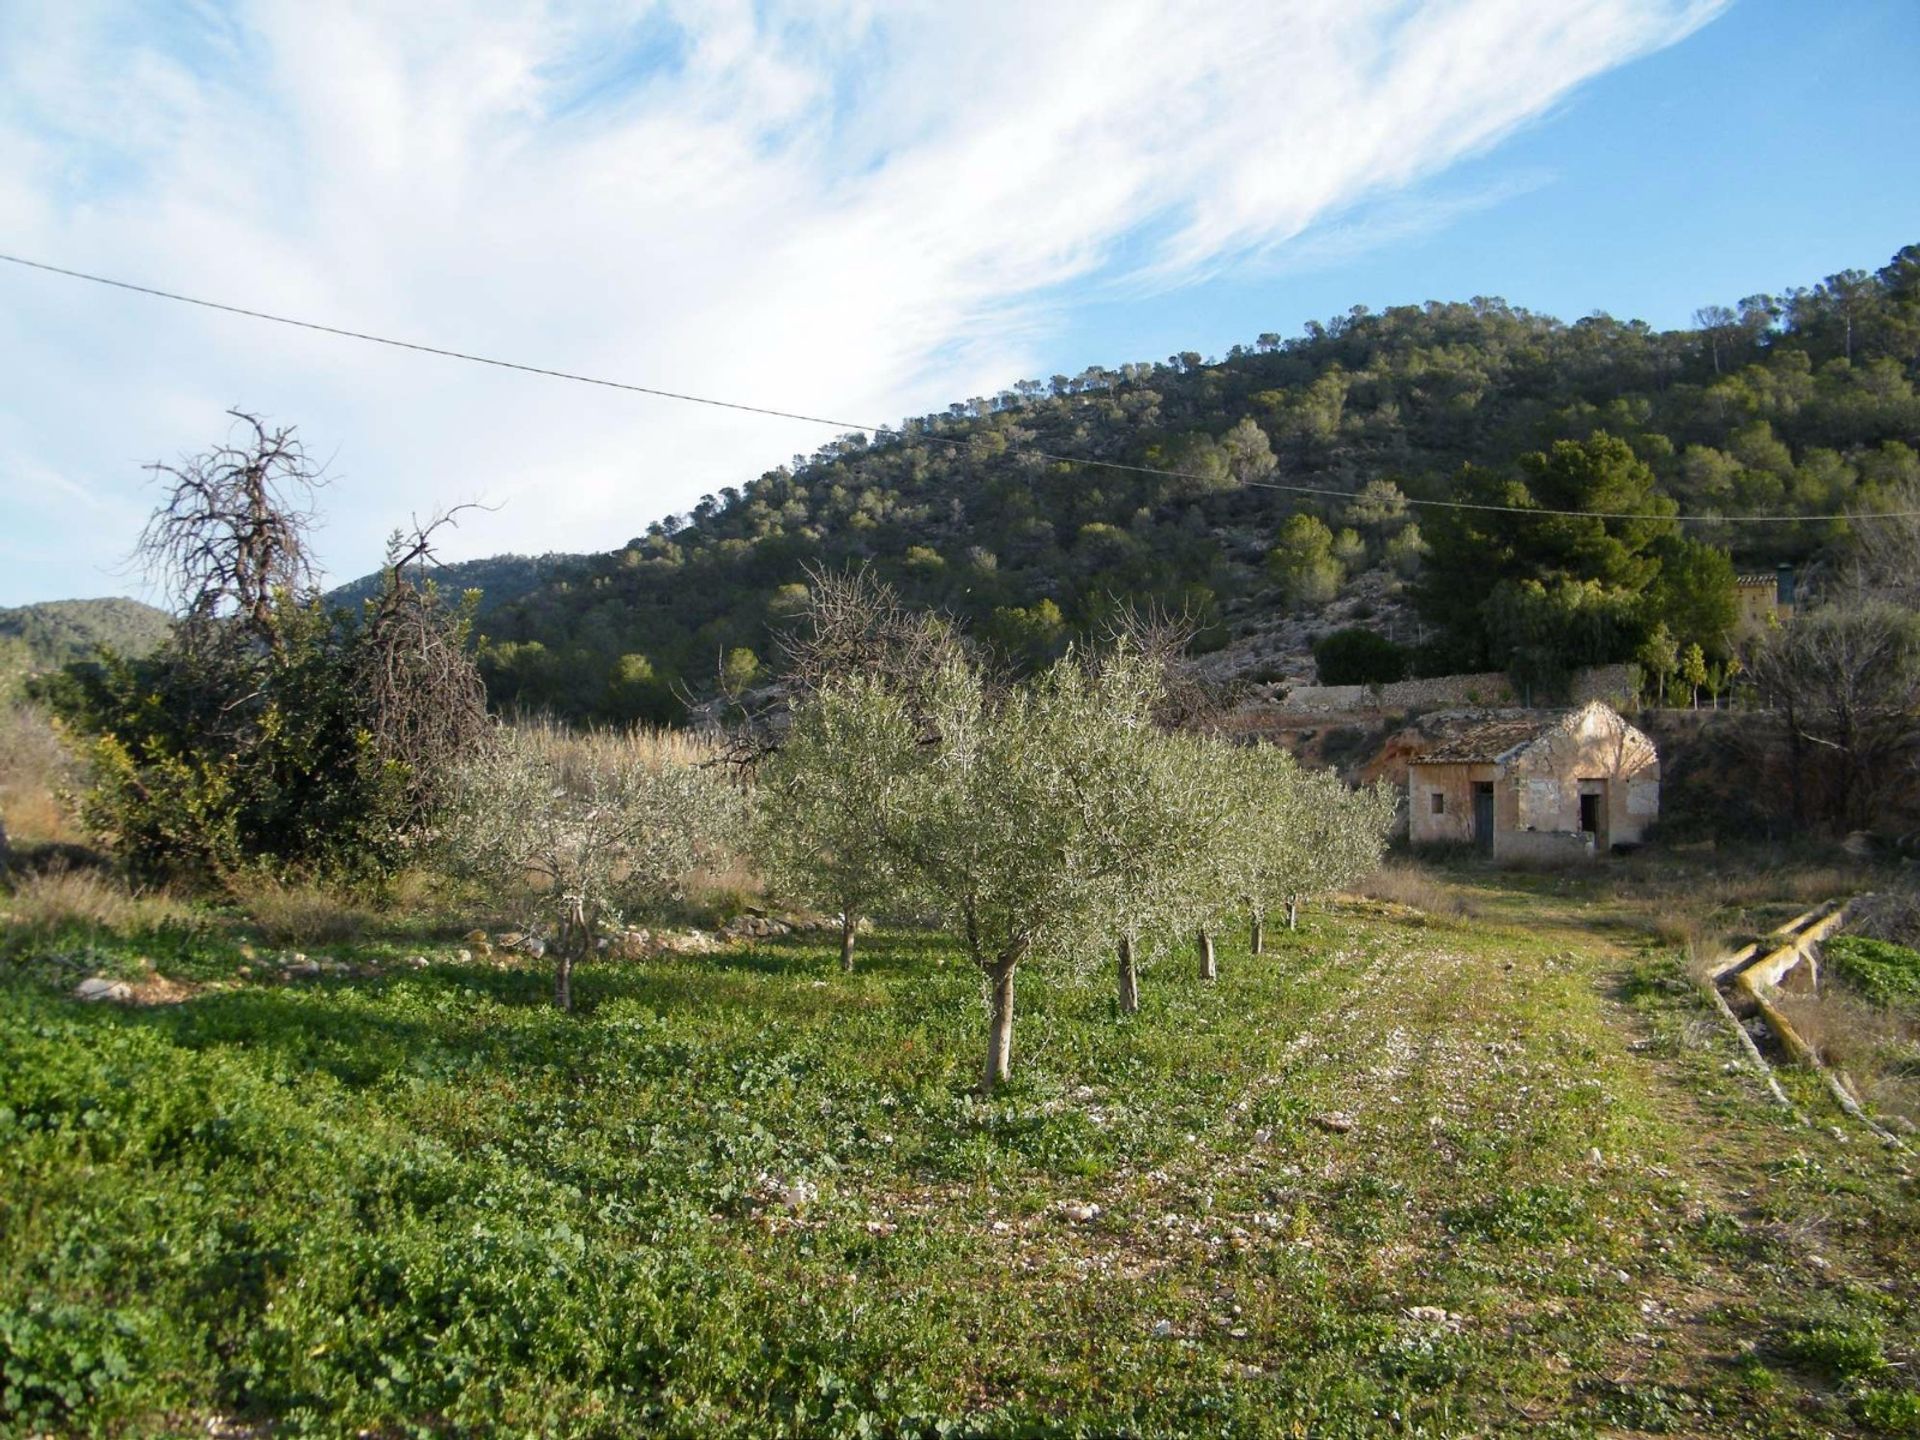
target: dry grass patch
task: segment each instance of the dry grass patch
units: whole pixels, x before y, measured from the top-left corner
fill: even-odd
[[[155,930],[169,923],[183,922],[190,912],[181,902],[161,892],[132,892],[118,879],[101,871],[58,868],[21,877],[4,903],[6,915],[15,927],[46,934],[77,928],[124,934]]]
[[[1886,1115],[1897,1116],[1910,1124],[1920,1124],[1920,1024],[1910,1015],[1873,1006],[1841,985],[1826,983],[1818,994],[1779,996],[1774,1002],[1794,1029],[1829,1069],[1844,1077],[1858,1099]]]
[[[1461,918],[1470,917],[1474,912],[1469,903],[1432,871],[1416,861],[1405,857],[1391,857],[1384,862],[1373,876],[1359,886],[1355,893],[1367,898],[1400,905],[1431,915]]]
[[[80,783],[83,768],[49,715],[40,707],[27,704],[0,705],[0,814],[4,814],[7,832],[12,842],[33,841],[68,844],[81,842],[85,838],[67,797]]]
[[[261,879],[248,883],[235,898],[268,941],[281,944],[312,945],[351,943],[368,933],[379,922],[376,912],[360,901],[318,885]]]

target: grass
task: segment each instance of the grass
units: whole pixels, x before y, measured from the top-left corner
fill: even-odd
[[[702,956],[583,967],[574,1018],[550,1010],[544,971],[456,959],[452,933],[425,948],[432,966],[301,982],[264,979],[227,918],[174,918],[150,928],[0,934],[0,1432],[204,1436],[212,1418],[274,1423],[274,1435],[1322,1435],[1911,1434],[1920,1333],[1920,1214],[1912,1178],[1855,1132],[1829,1133],[1816,1090],[1793,1083],[1823,1126],[1801,1129],[1767,1106],[1685,976],[1683,957],[1647,930],[1635,905],[1538,877],[1467,877],[1415,912],[1369,904],[1309,913],[1260,960],[1223,944],[1219,984],[1201,986],[1185,953],[1148,965],[1140,1015],[1117,1017],[1103,970],[1023,973],[1014,1084],[987,1100],[971,1090],[985,1039],[979,981],[942,940],[876,934],[848,978],[831,946],[793,939]],[[142,961],[193,983],[190,999],[149,1007],[85,1006],[67,996],[78,965],[118,973]],[[424,942],[374,929],[336,951],[373,964]]]
[[[67,797],[78,785],[82,770],[64,738],[44,709],[39,706],[0,699],[0,815],[4,815],[8,837],[15,845],[25,841],[74,844],[85,839]]]

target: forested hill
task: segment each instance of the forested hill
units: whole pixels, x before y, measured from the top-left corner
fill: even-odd
[[[538,556],[508,554],[434,566],[429,575],[446,596],[455,600],[468,590],[479,591],[478,613],[483,616],[530,593],[588,560],[587,556],[551,553]],[[377,571],[341,585],[327,593],[327,601],[350,609],[381,594],[385,571]]]
[[[1018,657],[1042,658],[1125,600],[1185,607],[1209,621],[1270,606],[1312,606],[1369,569],[1415,585],[1422,567],[1449,566],[1508,584],[1520,625],[1549,623],[1527,610],[1604,609],[1604,623],[1582,623],[1588,649],[1630,652],[1665,615],[1651,598],[1663,544],[1670,573],[1725,574],[1679,551],[1670,513],[1823,515],[1881,506],[1920,478],[1920,245],[1906,248],[1878,273],[1847,271],[1812,287],[1701,310],[1696,329],[1662,331],[1598,314],[1569,324],[1489,299],[1353,312],[1288,339],[1269,334],[1214,361],[1194,353],[1023,384],[873,436],[851,435],[654,526],[619,549],[575,563],[487,618],[483,658],[496,704],[549,705],[581,719],[668,718],[676,686],[705,689],[722,659],[739,679],[768,657],[770,630],[797,603],[807,563],[869,562],[914,601],[951,608],[985,639]],[[1528,505],[1635,510],[1650,522],[1596,538],[1615,552],[1596,574],[1581,570],[1595,538],[1538,529],[1477,536],[1435,512],[1403,503],[1464,493]],[[1811,557],[1838,538],[1845,524],[1810,519],[1766,526],[1686,525],[1685,532],[1746,568]],[[1487,660],[1497,638],[1435,601],[1435,624],[1468,625],[1450,636],[1452,658]],[[1096,460],[1180,472],[1174,477],[1070,462]],[[1338,492],[1313,497],[1249,482]],[[1591,441],[1577,456],[1556,441]]]
[[[0,699],[24,675],[53,670],[73,662],[93,659],[103,647],[129,658],[143,657],[155,649],[169,634],[174,621],[166,611],[124,597],[44,602],[15,608],[0,608]]]

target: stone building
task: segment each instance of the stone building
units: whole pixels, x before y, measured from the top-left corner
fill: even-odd
[[[1772,621],[1784,621],[1794,614],[1796,599],[1796,579],[1792,566],[1781,564],[1775,571],[1740,574],[1735,580],[1736,610],[1735,632],[1743,636],[1764,632]]]
[[[1500,860],[1549,862],[1588,859],[1641,842],[1658,814],[1660,766],[1654,743],[1604,702],[1594,701],[1568,712],[1515,711],[1424,717],[1425,737],[1408,758],[1409,836],[1413,843],[1471,843]]]

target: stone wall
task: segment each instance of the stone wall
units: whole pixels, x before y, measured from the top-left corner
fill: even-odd
[[[1584,668],[1575,672],[1570,683],[1569,703],[1577,706],[1597,699],[1619,710],[1633,708],[1640,678],[1638,666],[1623,663],[1604,666]]]
[[[1377,686],[1348,685],[1338,686],[1306,685],[1291,687],[1278,703],[1287,711],[1299,713],[1354,713],[1466,706],[1512,706],[1520,702],[1507,675],[1496,671],[1410,679]],[[1582,668],[1574,674],[1570,683],[1569,704],[1576,706],[1598,699],[1618,708],[1631,708],[1638,672],[1629,664]]]
[[[1288,710],[1333,713],[1436,708],[1463,705],[1505,705],[1515,703],[1511,683],[1504,674],[1492,672],[1420,678],[1373,686],[1298,686],[1288,690],[1280,703]]]
[[[1579,864],[1593,861],[1596,857],[1594,837],[1584,832],[1499,829],[1495,832],[1493,850],[1496,861],[1504,863],[1547,865]]]

